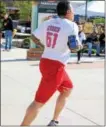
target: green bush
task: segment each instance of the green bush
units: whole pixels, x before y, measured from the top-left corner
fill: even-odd
[[[0,1],[0,30],[1,32],[3,28],[3,24],[2,24],[4,17],[5,12],[6,14],[6,4],[4,2]]]
[[[22,43],[21,47],[24,48],[30,49],[28,48],[30,48],[31,38],[25,38]]]
[[[93,22],[96,24],[103,23],[104,25],[105,21],[105,18],[97,18],[93,19]]]
[[[83,49],[82,53],[83,52],[84,53],[88,53],[88,49]],[[96,49],[92,49],[92,54],[96,54]]]

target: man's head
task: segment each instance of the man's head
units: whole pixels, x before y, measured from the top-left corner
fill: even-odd
[[[74,18],[74,14],[73,9],[69,1],[62,1],[58,3],[57,8],[57,13],[59,17],[63,17],[68,19],[72,21]]]
[[[10,15],[6,13],[4,16],[4,17],[6,20],[9,16]]]

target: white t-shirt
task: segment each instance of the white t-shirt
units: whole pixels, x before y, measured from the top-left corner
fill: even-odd
[[[86,40],[86,36],[85,36],[84,32],[81,32],[79,35],[80,42],[82,43],[83,40]]]
[[[37,37],[36,38],[40,39],[41,43],[44,44],[45,48],[43,53],[42,58],[46,58],[59,61],[60,62],[64,64],[66,64],[70,58],[70,52],[69,48],[67,44],[68,40],[68,37],[71,35],[75,35],[78,43],[80,46],[81,42],[79,40],[78,31],[79,33],[78,26],[73,22],[68,20],[68,19],[57,18],[53,18],[49,20],[42,23],[32,34]]]

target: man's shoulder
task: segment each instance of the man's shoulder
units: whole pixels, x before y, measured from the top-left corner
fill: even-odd
[[[40,24],[45,25],[46,25],[50,23],[51,21],[51,19],[44,21]]]
[[[46,25],[46,23],[50,23],[56,21],[56,19],[54,18],[52,18],[43,22],[45,22]]]
[[[65,19],[66,22],[70,24],[76,24],[77,25],[75,22],[67,19]]]
[[[66,18],[64,24],[68,25],[70,27],[77,27],[77,24],[74,22],[67,19]]]

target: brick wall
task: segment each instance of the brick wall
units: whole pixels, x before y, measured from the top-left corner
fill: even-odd
[[[43,52],[44,51],[38,48],[31,48],[33,49],[29,49],[27,52],[27,59],[30,60],[36,60],[40,59]]]

